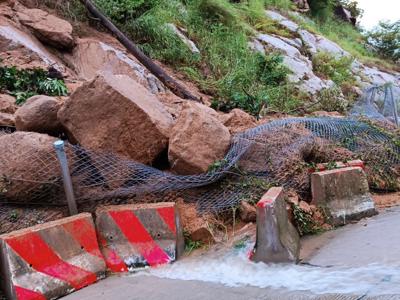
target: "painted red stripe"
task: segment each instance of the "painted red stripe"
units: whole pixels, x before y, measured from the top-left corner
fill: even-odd
[[[73,288],[78,289],[93,283],[97,280],[96,274],[92,273],[70,264],[60,259],[57,255],[43,240],[38,233],[32,232],[21,236],[12,238],[6,239],[7,244],[23,259],[35,269],[40,272],[64,281],[70,284]]]
[[[121,231],[123,233],[130,243],[134,245],[150,266],[155,266],[161,264],[168,263],[170,260],[169,256],[165,253],[163,249],[158,246],[150,235],[132,211],[110,211],[109,213]]]
[[[163,208],[158,208],[157,211],[159,215],[168,226],[173,233],[176,234],[175,215],[175,208],[173,207],[167,207]]]
[[[14,288],[16,295],[16,299],[19,300],[46,300],[46,298],[41,294],[34,291],[23,288],[18,286],[14,286]]]
[[[103,257],[99,249],[95,229],[93,223],[87,219],[78,219],[72,222],[69,222],[63,225],[64,229],[84,248],[84,250],[93,255],[103,259]]]
[[[128,270],[123,260],[119,257],[117,253],[109,247],[105,238],[100,234],[99,235],[99,242],[102,247],[102,252],[104,256],[105,261],[108,268],[110,270],[113,272],[128,272]]]

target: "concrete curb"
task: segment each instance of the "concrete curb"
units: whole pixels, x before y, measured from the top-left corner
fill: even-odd
[[[184,247],[183,233],[181,228],[179,216],[175,203],[158,203],[154,204],[134,205],[125,205],[102,207],[96,211],[96,226],[100,247],[105,259],[108,268],[113,272],[124,272],[131,271],[135,269],[150,266],[156,266],[174,261],[183,253]]]
[[[346,167],[348,168],[336,169],[313,173],[311,176],[312,204],[322,208],[330,216],[332,225],[344,225],[350,220],[358,220],[364,217],[372,216],[377,214],[374,203],[369,191],[368,181],[364,172],[361,167]]]
[[[300,246],[300,238],[298,232],[290,222],[288,216],[282,187],[274,187],[267,192],[257,204],[257,223],[256,244],[250,259],[256,262],[273,263],[297,262],[299,258]]]
[[[89,285],[101,278],[105,277],[106,266],[98,245],[96,234],[91,214],[84,213],[78,215],[39,225],[6,234],[0,236],[0,265],[2,285],[7,297],[11,299],[51,299],[60,297]]]

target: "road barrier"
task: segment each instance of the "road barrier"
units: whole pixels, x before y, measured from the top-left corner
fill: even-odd
[[[87,213],[78,215],[39,225],[6,234],[0,236],[0,265],[2,285],[8,299],[28,300],[33,299],[51,299],[60,297],[91,284],[104,277],[106,269],[105,263],[99,248],[93,221],[91,215]]]
[[[377,213],[375,209],[374,202],[370,195],[368,183],[366,175],[361,167],[348,167],[346,168],[336,169],[313,173],[311,176],[312,203],[319,207],[323,208],[330,218],[330,222],[336,225],[344,225],[350,220],[356,220],[374,215]]]
[[[131,271],[135,269],[150,266],[155,266],[175,261],[179,255],[183,252],[184,245],[183,234],[180,223],[179,216],[175,203],[156,203],[156,204],[111,206],[99,208],[96,212],[96,226],[100,247],[105,259],[108,269],[114,272],[124,272]]]
[[[282,187],[274,187],[267,192],[257,204],[257,221],[256,244],[253,251],[250,256],[253,261],[258,262],[272,263],[297,262],[299,257],[300,243],[299,234],[289,220]]]

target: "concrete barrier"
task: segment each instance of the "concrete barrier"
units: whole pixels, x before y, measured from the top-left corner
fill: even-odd
[[[369,192],[368,182],[364,171],[359,167],[346,167],[348,168],[336,169],[313,173],[311,176],[312,200],[312,204],[322,208],[330,216],[332,225],[343,225],[350,220],[358,220],[364,217],[368,217],[377,214],[375,209],[374,202]]]
[[[20,230],[6,234],[0,236],[0,265],[2,285],[8,299],[51,299],[60,297],[91,284],[105,276],[106,266],[98,245],[96,234],[92,218],[90,214],[85,213],[74,216]]]
[[[349,167],[359,167],[363,169],[364,170],[365,169],[365,165],[363,161],[361,160],[352,160],[350,161],[345,162],[341,162],[339,161],[334,163],[333,165],[329,163],[318,163],[315,168],[311,168],[310,171],[310,173],[325,171],[331,169],[329,168],[336,169],[337,169]]]
[[[100,247],[106,261],[107,267],[114,272],[125,272],[148,266],[155,266],[171,262],[177,259],[184,250],[184,245],[183,234],[180,223],[179,215],[174,203],[157,203],[155,204],[126,205],[103,207],[96,211],[96,228],[98,235]]]
[[[256,262],[274,263],[293,262],[297,262],[299,257],[300,247],[300,239],[297,231],[289,220],[283,193],[283,188],[279,187],[274,187],[267,192],[257,204],[257,223],[256,244],[250,259]]]

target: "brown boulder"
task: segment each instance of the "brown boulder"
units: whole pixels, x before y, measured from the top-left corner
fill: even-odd
[[[0,111],[0,126],[7,126],[14,127],[15,125],[15,120],[13,115],[11,114],[5,113],[1,113]]]
[[[17,14],[19,20],[22,24],[31,29],[34,34],[37,38],[43,42],[48,44],[54,47],[62,49],[70,49],[74,47],[74,40],[72,35],[73,29],[72,25],[68,22],[55,16],[50,14],[45,11],[38,9],[30,9],[22,8]]]
[[[43,196],[43,193],[50,193],[52,188],[60,187],[56,184],[52,184],[46,185],[45,183],[54,182],[60,175],[60,168],[57,159],[51,154],[54,153],[53,144],[56,139],[47,135],[29,132],[14,132],[16,133],[0,135],[0,151],[1,155],[0,162],[0,199],[4,199],[13,202],[18,202],[25,203],[38,200],[35,197]]]
[[[22,131],[29,131],[41,133],[54,134],[58,134],[61,130],[62,127],[60,123],[57,118],[57,114],[62,104],[62,103],[55,98],[41,95],[29,98],[16,112],[15,115],[15,122],[17,130]]]
[[[84,84],[75,91],[65,103],[58,113],[59,120],[66,129],[71,140],[78,142],[84,147],[94,150],[118,153],[139,162],[147,164],[152,163],[161,152],[167,148],[169,132],[173,124],[172,118],[155,96],[137,82],[125,75],[114,75],[106,73],[98,75],[91,81]]]
[[[172,129],[170,137],[170,142],[168,155],[171,166],[173,170],[181,174],[193,174],[206,172],[212,163],[223,158],[230,144],[230,134],[228,129],[214,116],[215,112],[211,109],[203,105],[192,102],[185,103],[182,111],[175,125]]]
[[[16,101],[15,98],[9,95],[5,94],[0,94],[0,112],[3,113],[14,114],[18,107],[17,106],[15,102]]]
[[[233,109],[230,113],[221,115],[219,116],[219,120],[227,127],[232,134],[238,133],[254,127],[256,126],[256,122],[255,118],[242,110],[238,109]]]
[[[247,202],[243,201],[242,201],[239,208],[240,217],[242,221],[247,222],[256,222],[256,208],[252,205]]]

